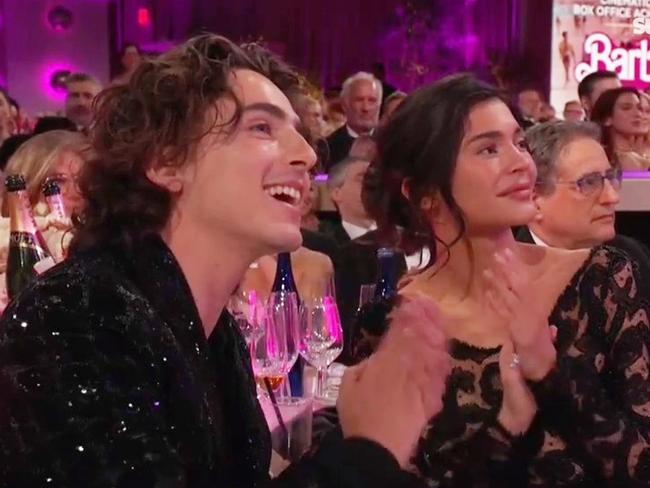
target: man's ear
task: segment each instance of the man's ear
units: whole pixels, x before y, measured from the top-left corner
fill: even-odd
[[[165,165],[160,166],[153,166],[146,170],[146,175],[149,180],[155,184],[167,190],[173,194],[177,194],[181,192],[183,188],[183,180],[182,167]]]
[[[334,187],[336,188],[331,188],[329,192],[331,200],[338,206],[340,198],[341,188],[339,187]]]

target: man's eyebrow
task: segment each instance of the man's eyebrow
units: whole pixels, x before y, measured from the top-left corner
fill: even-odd
[[[292,119],[287,112],[277,105],[267,102],[258,102],[243,106],[242,113],[253,111],[262,111],[267,113],[273,117],[282,121],[286,121]],[[294,119],[293,124],[298,131],[302,133],[307,132],[307,131],[299,117]]]
[[[274,104],[266,102],[257,102],[249,105],[245,105],[242,110],[242,113],[250,111],[263,111],[269,114],[274,117],[285,121],[288,117],[287,113],[280,107]]]

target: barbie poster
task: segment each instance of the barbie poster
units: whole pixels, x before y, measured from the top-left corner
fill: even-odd
[[[560,110],[566,102],[577,99],[577,87],[580,80],[593,71],[603,69],[617,72],[624,85],[635,86],[642,89],[650,88],[650,0],[555,0],[554,4],[551,67],[551,103]]]

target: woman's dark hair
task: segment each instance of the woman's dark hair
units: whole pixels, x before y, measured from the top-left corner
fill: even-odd
[[[620,96],[624,94],[631,93],[640,98],[640,94],[637,89],[630,87],[623,87],[605,91],[600,95],[595,104],[590,115],[590,120],[600,125],[602,132],[602,143],[611,162],[616,159],[611,132],[611,127],[605,126],[606,121],[613,115],[615,105]]]
[[[168,221],[172,207],[171,194],[165,189],[151,182],[145,173],[152,166],[182,166],[192,157],[201,139],[209,133],[229,133],[239,121],[242,107],[230,85],[229,74],[238,68],[255,70],[267,77],[286,93],[298,85],[298,78],[292,70],[261,47],[254,45],[240,47],[223,37],[207,34],[193,38],[162,56],[144,61],[136,70],[127,84],[110,87],[101,93],[96,101],[96,120],[90,136],[97,157],[84,165],[79,178],[79,188],[85,200],[85,208],[75,219],[75,234],[71,247],[72,253],[100,244],[130,245],[148,235],[159,232]],[[234,102],[236,110],[229,120],[219,122],[219,109],[215,101],[226,98]]]
[[[30,134],[16,134],[18,135],[13,135],[4,140],[0,146],[0,170],[4,171],[10,158],[17,150],[20,146],[33,136]]]
[[[400,247],[408,255],[427,245],[432,254],[431,265],[435,262],[436,243],[448,248],[457,242],[465,233],[465,221],[452,193],[452,181],[460,146],[466,129],[469,113],[476,104],[496,98],[508,104],[506,99],[495,87],[482,82],[467,74],[460,74],[447,77],[420,89],[408,96],[396,111],[388,124],[380,129],[377,140],[378,146],[378,156],[367,172],[364,183],[363,200],[367,210],[377,222],[383,244]],[[460,229],[459,235],[450,242],[443,242],[435,234],[427,214],[421,207],[423,199],[438,192],[455,217]],[[402,192],[403,181],[408,189],[408,199]]]

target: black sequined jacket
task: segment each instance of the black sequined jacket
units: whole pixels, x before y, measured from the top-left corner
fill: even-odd
[[[0,487],[146,487],[175,488],[281,486],[292,487],[346,487],[417,486],[418,482],[399,468],[394,458],[379,445],[364,439],[346,439],[333,435],[276,479],[269,481],[270,437],[257,397],[245,345],[230,317],[225,313],[207,340],[190,290],[175,257],[159,238],[153,237],[130,249],[97,249],[79,254],[48,272],[10,304],[0,321]]]

